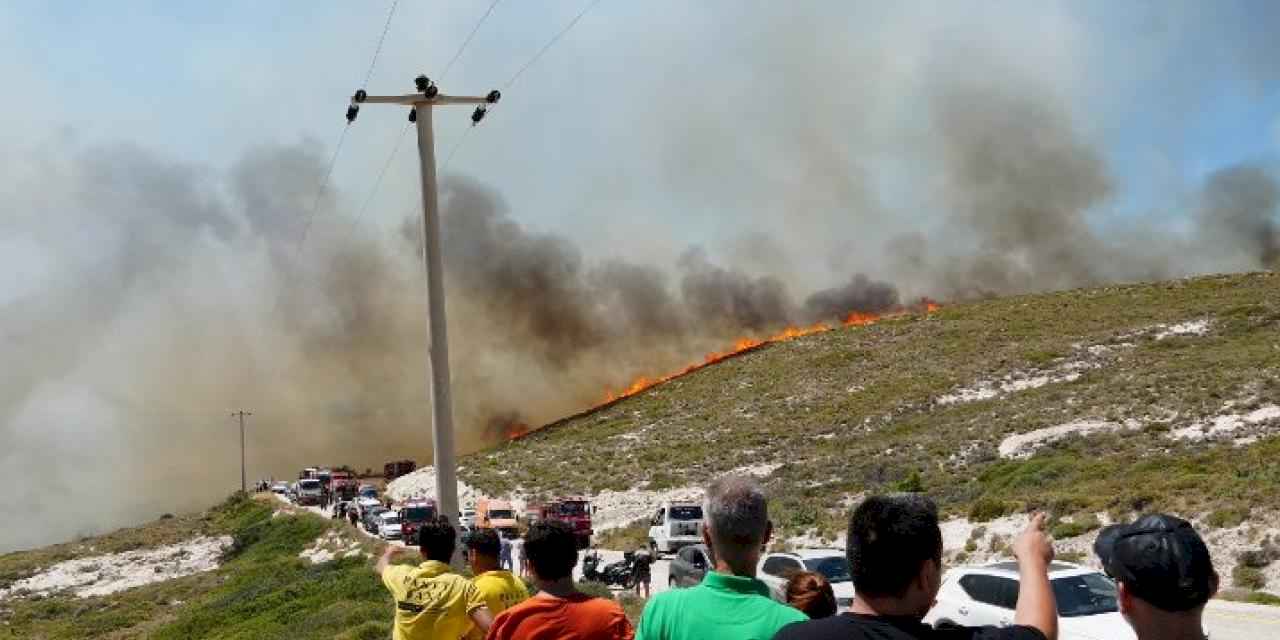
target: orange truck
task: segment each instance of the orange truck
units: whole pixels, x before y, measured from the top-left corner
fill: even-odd
[[[490,528],[513,533],[518,529],[518,521],[512,504],[507,501],[487,498],[483,498],[477,501],[476,512],[476,528]]]

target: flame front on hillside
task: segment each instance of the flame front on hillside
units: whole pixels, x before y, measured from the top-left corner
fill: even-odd
[[[805,327],[790,326],[775,334],[764,338],[756,338],[746,337],[738,339],[730,350],[707,353],[701,362],[691,364],[677,371],[656,377],[640,376],[621,391],[607,390],[604,399],[596,406],[602,406],[639,393],[654,386],[688,374],[707,366],[768,344],[786,341],[831,330],[837,326],[825,323],[818,323]],[[850,312],[838,326],[848,327],[872,325],[884,318],[905,315],[912,312],[931,313],[939,309],[941,304],[924,297],[918,304],[910,308],[903,308],[884,313]]]

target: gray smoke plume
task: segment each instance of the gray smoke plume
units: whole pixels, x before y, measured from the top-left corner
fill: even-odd
[[[1106,131],[1094,121],[1100,94],[1140,103],[1124,82],[1091,85],[1101,61],[1149,57],[1156,66],[1177,58],[1201,23],[1185,5],[1155,7],[1168,31],[1152,39],[1102,39],[1068,6],[850,4],[842,17],[792,4],[763,4],[711,39],[724,17],[700,4],[674,17],[650,11],[622,28],[665,34],[661,41],[623,37],[591,61],[600,79],[631,63],[623,85],[585,89],[576,118],[595,112],[590,100],[606,97],[611,150],[591,157],[605,179],[565,172],[556,197],[611,209],[630,199],[669,210],[632,225],[634,240],[591,229],[535,229],[525,222],[555,217],[505,200],[495,187],[455,176],[441,182],[456,420],[467,451],[594,404],[637,377],[673,371],[746,335],[764,335],[790,323],[837,321],[851,311],[883,311],[927,295],[946,300],[1274,265],[1278,258],[1276,182],[1267,165],[1235,166],[1185,187],[1187,201],[1167,211],[1098,215],[1130,187],[1107,162]],[[238,485],[238,438],[229,411],[249,408],[249,475],[285,475],[309,463],[347,463],[362,468],[405,457],[429,461],[425,318],[417,215],[406,210],[401,234],[386,236],[350,223],[351,204],[333,189],[311,209],[330,149],[303,144],[255,146],[225,171],[175,160],[129,144],[0,152],[0,242],[17,265],[34,265],[0,289],[0,465],[0,512],[23,515],[25,525],[0,532],[1,550],[97,531],[177,509],[205,506]],[[1253,83],[1275,76],[1274,38],[1251,39],[1222,35],[1193,49],[1215,72],[1237,61]],[[1207,92],[1189,79],[1169,92],[1182,98]],[[631,245],[663,248],[669,260],[651,259]],[[663,87],[681,87],[680,100],[654,100]]]

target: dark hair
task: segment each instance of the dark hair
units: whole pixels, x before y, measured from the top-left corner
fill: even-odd
[[[918,494],[898,494],[889,496],[872,496],[864,500],[851,516],[847,537],[847,558],[849,562],[856,592],[878,596],[901,596],[918,575],[924,563],[931,560],[941,565],[942,541],[936,504],[930,499]]]
[[[787,603],[807,615],[812,619],[826,618],[834,615],[837,611],[837,603],[832,586],[826,578],[819,573],[802,571],[794,573],[787,582],[785,591]]]
[[[536,522],[530,526],[525,538],[525,552],[534,572],[540,579],[550,581],[569,576],[577,562],[577,543],[573,528],[567,523],[556,520]]]
[[[463,543],[467,548],[483,556],[496,558],[500,555],[501,549],[501,543],[498,532],[492,529],[475,529],[464,536]]]
[[[456,547],[456,531],[446,518],[440,517],[423,523],[420,527],[418,533],[418,544],[425,557],[430,560],[435,560],[448,563],[451,559]]]

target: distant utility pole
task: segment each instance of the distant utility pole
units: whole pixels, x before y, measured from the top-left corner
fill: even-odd
[[[231,417],[238,417],[240,428],[240,450],[241,472],[241,491],[246,493],[247,489],[245,466],[245,436],[244,421],[245,417],[253,415],[252,413],[242,410],[231,413]]]
[[[416,123],[420,165],[425,243],[424,260],[427,275],[430,383],[429,392],[432,403],[432,439],[436,480],[436,499],[439,511],[456,525],[459,512],[457,490],[455,449],[453,428],[443,274],[432,120],[433,109],[437,106],[466,104],[478,105],[471,116],[473,125],[478,124],[487,112],[487,106],[495,103],[502,97],[496,89],[483,97],[443,95],[424,74],[414,79],[417,93],[398,96],[370,96],[362,89],[355,91],[345,117],[350,124],[356,119],[361,103],[410,105],[409,120]]]

